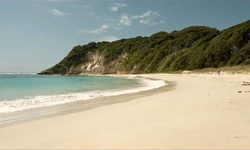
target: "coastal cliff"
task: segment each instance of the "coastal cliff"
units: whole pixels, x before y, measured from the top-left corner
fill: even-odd
[[[170,33],[164,32],[159,32],[149,37],[143,37],[139,36],[134,38],[117,40],[113,42],[92,42],[88,44],[75,46],[64,59],[54,66],[41,72],[40,74],[60,74],[64,75],[93,74],[109,74],[132,73],[142,73],[165,72],[169,72],[179,70],[189,70],[200,69],[210,67],[214,68],[219,67],[241,65],[250,65],[250,20],[247,21],[242,23],[221,31],[217,30],[217,29],[204,26],[192,26],[179,31],[174,31]]]

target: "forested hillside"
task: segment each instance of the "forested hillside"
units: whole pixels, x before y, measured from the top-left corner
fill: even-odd
[[[60,62],[54,66],[46,70],[41,72],[41,74],[86,74],[129,73],[142,73],[165,72],[169,72],[179,70],[191,70],[212,67],[218,67],[239,65],[243,64],[248,66],[250,63],[250,20],[245,22],[221,31],[217,30],[217,29],[204,26],[192,26],[179,31],[174,31],[170,33],[164,32],[159,32],[149,37],[143,37],[139,36],[134,38],[120,40],[112,42],[92,42],[86,45],[79,45],[73,48],[67,56]]]

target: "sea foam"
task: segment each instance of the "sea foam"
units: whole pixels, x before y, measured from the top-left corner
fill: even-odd
[[[8,113],[23,110],[42,107],[55,105],[68,103],[71,102],[75,101],[88,100],[100,97],[109,96],[113,96],[132,93],[136,93],[142,91],[150,90],[161,87],[167,84],[162,80],[153,80],[142,78],[140,78],[141,82],[143,86],[135,88],[126,89],[120,90],[115,90],[107,91],[109,90],[101,91],[95,91],[80,93],[76,93],[64,94],[54,95],[40,96],[26,97],[22,99],[10,100],[12,101],[6,100],[0,101],[0,113]],[[127,78],[136,78],[135,76],[131,76]]]

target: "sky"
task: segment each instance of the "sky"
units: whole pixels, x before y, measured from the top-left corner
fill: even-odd
[[[250,0],[115,0],[23,0],[0,0],[0,72],[39,72],[48,68],[56,64],[66,56],[75,45],[84,45],[90,42],[111,41],[139,36],[149,36],[157,32],[162,31],[170,32],[188,27],[197,25],[213,27],[222,30],[250,19]]]

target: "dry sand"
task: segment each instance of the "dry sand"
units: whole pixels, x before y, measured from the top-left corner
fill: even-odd
[[[250,148],[250,86],[246,86],[242,85],[244,80],[250,82],[250,75],[239,74],[235,75],[223,74],[222,75],[210,74],[178,74],[174,75],[168,74],[160,74],[140,75],[140,76],[171,81],[175,86],[170,90],[163,88],[157,92],[148,91],[146,95],[131,97],[132,100],[121,103],[117,103],[78,112],[19,123],[9,126],[0,128],[0,149],[14,148],[31,149],[37,148],[42,149],[50,148],[83,149],[151,149],[177,149],[181,148],[190,149],[211,149],[215,148],[220,149],[235,149]],[[111,100],[117,98],[113,97]]]

